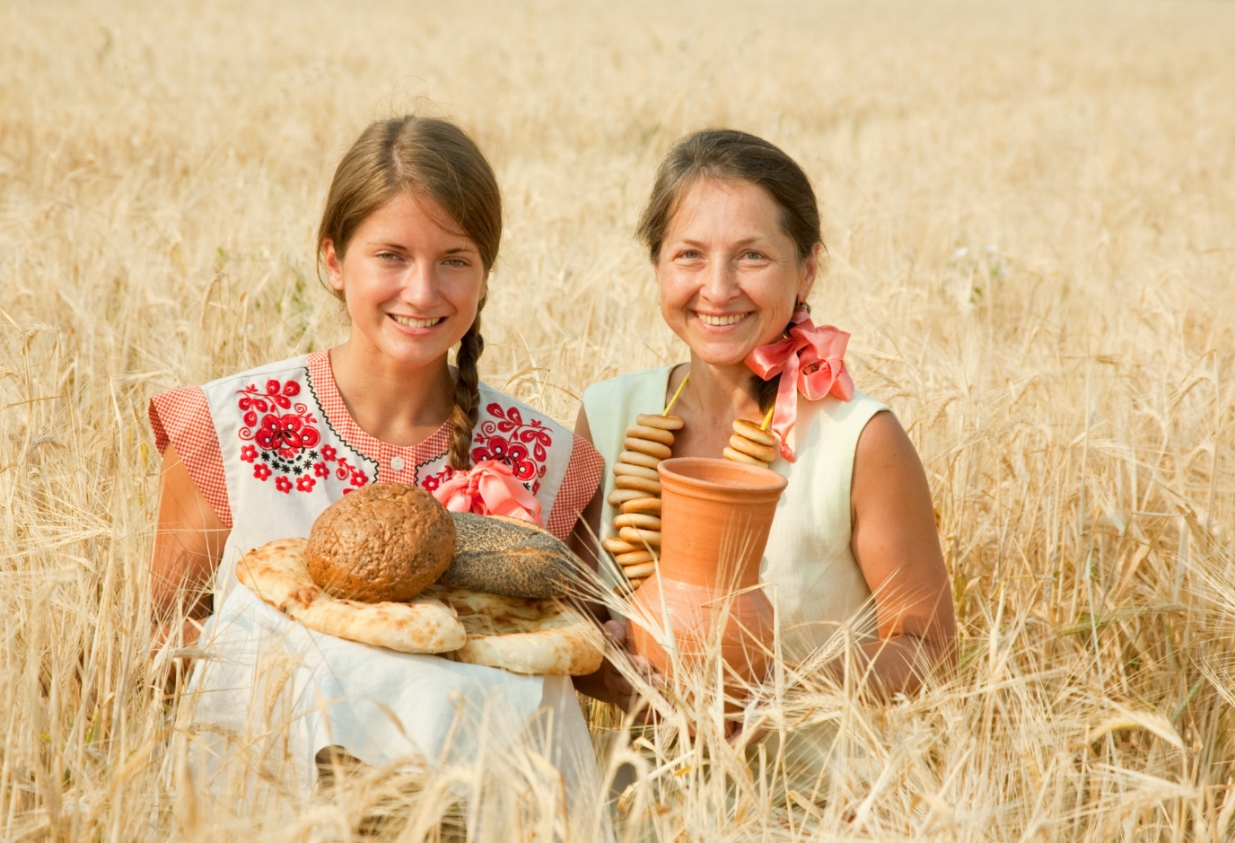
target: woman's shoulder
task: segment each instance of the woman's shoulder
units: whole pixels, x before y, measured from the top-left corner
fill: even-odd
[[[301,380],[307,372],[312,358],[324,357],[328,352],[322,351],[314,353],[300,355],[290,358],[265,364],[242,371],[225,375],[199,385],[181,387],[157,394],[152,397],[153,401],[164,403],[203,393],[207,394],[232,387],[238,382],[260,386],[264,391],[273,379],[282,383],[291,380]]]
[[[654,391],[659,401],[663,399],[663,395],[670,373],[676,364],[628,372],[592,385],[584,393],[584,406],[607,406],[645,392]]]

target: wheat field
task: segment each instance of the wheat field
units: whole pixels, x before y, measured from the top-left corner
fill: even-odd
[[[410,787],[399,770],[373,770],[303,803],[271,775],[248,777],[216,803],[193,792],[179,750],[174,708],[149,662],[147,577],[160,465],[144,415],[149,395],[338,342],[347,328],[315,277],[312,238],[334,163],[368,120],[410,110],[454,117],[471,130],[498,169],[508,224],[487,310],[482,378],[569,423],[589,382],[679,358],[684,350],[660,323],[651,271],[631,232],[660,156],[686,131],[723,124],[765,135],[803,163],[822,198],[829,262],[812,300],[816,319],[852,332],[849,363],[860,388],[892,405],[921,451],[959,608],[961,669],[914,697],[879,706],[807,676],[766,702],[769,721],[836,725],[835,769],[812,798],[776,795],[765,772],[742,765],[704,710],[679,709],[659,735],[625,729],[613,710],[589,707],[598,745],[636,762],[634,781],[613,805],[618,840],[1214,841],[1235,839],[1235,568],[1235,96],[1235,4],[1216,2],[871,3],[427,2],[10,3],[0,5],[0,839],[42,841],[446,839],[438,822],[469,787],[502,807],[495,819],[468,824],[473,839],[592,839],[596,826],[562,818],[551,777],[518,753]],[[375,805],[398,817],[375,831]]]

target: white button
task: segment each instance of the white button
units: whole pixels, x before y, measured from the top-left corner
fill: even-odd
[[[399,456],[395,456],[391,458],[390,463],[391,468],[395,471],[401,471],[404,467],[405,464],[403,458]]]

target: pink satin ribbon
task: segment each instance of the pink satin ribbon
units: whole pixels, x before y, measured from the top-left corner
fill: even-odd
[[[471,470],[456,471],[431,494],[450,512],[468,512],[483,515],[500,515],[520,519],[543,527],[541,503],[514,476],[510,466],[502,462],[487,460],[476,464]]]
[[[850,335],[831,326],[816,327],[805,310],[799,310],[794,313],[787,336],[777,342],[757,348],[749,354],[745,361],[749,368],[764,381],[780,375],[772,427],[780,437],[780,453],[787,461],[794,462],[796,457],[788,444],[788,435],[796,423],[798,391],[809,400],[818,400],[830,394],[844,401],[850,400],[854,392],[853,382],[846,369],[843,358]]]

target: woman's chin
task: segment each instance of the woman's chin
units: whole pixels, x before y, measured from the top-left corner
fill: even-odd
[[[694,358],[701,363],[717,368],[725,368],[743,366],[750,351],[745,344],[740,345],[707,343],[691,346]]]

